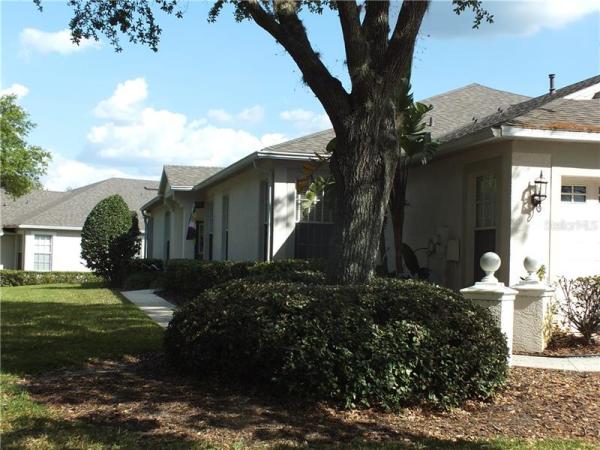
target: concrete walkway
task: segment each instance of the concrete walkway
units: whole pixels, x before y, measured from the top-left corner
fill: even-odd
[[[512,355],[512,366],[527,367],[545,369],[550,369],[583,372],[600,372],[600,357],[545,357],[521,355]]]
[[[140,308],[148,316],[162,327],[166,328],[172,317],[175,306],[155,294],[153,289],[146,290],[126,291],[121,292],[126,298]]]
[[[600,372],[600,357],[570,357],[566,358],[552,357],[544,357],[520,355],[513,355],[511,365],[513,366],[585,372]],[[156,295],[152,289],[147,290],[125,291],[122,294],[162,327],[166,327],[172,317],[175,306]]]

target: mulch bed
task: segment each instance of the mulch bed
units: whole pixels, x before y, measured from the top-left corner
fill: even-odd
[[[544,352],[540,353],[516,352],[519,354],[523,354],[535,356],[556,357],[573,357],[600,356],[600,337],[596,336],[591,344],[585,342],[583,338],[567,332],[559,330],[555,330],[552,335],[547,347]]]
[[[591,356],[593,355],[600,356],[600,337],[595,337],[593,343],[589,344],[584,341],[582,337],[561,331],[555,331],[552,336],[547,348],[544,352],[544,356]]]
[[[577,438],[592,442],[600,442],[600,373],[580,373],[521,368],[512,368],[507,389],[491,403],[470,402],[462,408],[441,412],[419,407],[406,408],[399,413],[364,410],[343,411],[321,404],[284,403],[266,396],[221,387],[216,383],[198,383],[167,368],[159,355],[147,355],[120,361],[98,361],[81,370],[54,372],[25,380],[25,385],[35,400],[47,404],[67,420],[79,420],[96,424],[116,426],[150,435],[170,435],[187,439],[201,439],[216,444],[230,445],[242,440],[247,444],[306,444],[326,442],[371,441],[398,441],[413,442],[424,437],[454,441],[504,437],[532,439],[539,438]]]

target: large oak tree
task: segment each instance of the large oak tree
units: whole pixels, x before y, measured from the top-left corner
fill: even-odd
[[[336,136],[336,149],[330,161],[330,169],[334,177],[337,206],[334,236],[334,249],[328,274],[331,281],[342,283],[364,282],[371,278],[377,258],[381,232],[392,184],[400,156],[398,130],[402,128],[403,112],[396,109],[395,95],[402,86],[407,86],[415,43],[425,14],[430,4],[429,0],[403,1],[399,8],[391,8],[391,2],[383,0],[358,2],[354,0],[337,1],[249,0],[217,0],[210,11],[209,20],[214,22],[226,3],[232,5],[237,21],[252,20],[284,47],[300,69],[304,81],[315,94],[331,120]],[[103,34],[120,50],[119,36],[124,33],[131,42],[146,44],[157,51],[161,30],[154,15],[157,8],[167,13],[181,16],[180,0],[68,0],[75,13],[69,24],[76,43],[85,38],[98,38]],[[301,12],[321,13],[325,7],[337,12],[345,47],[345,58],[352,89],[348,92],[340,80],[329,71],[312,45],[301,17]],[[452,6],[457,14],[470,8],[475,14],[474,27],[486,20],[491,22],[491,15],[483,9],[479,0],[452,0]]]

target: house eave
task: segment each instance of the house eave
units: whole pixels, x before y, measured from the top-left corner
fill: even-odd
[[[258,160],[266,159],[277,160],[285,160],[304,161],[318,158],[314,155],[303,153],[279,152],[261,150],[253,153],[241,159],[194,186],[193,191],[204,189],[228,178],[240,172],[249,167]]]

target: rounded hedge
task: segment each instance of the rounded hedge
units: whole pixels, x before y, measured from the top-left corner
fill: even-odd
[[[505,339],[488,312],[449,290],[428,283],[411,280],[380,279],[370,285],[338,286],[281,281],[267,281],[248,278],[234,281],[206,291],[201,296],[177,309],[167,329],[165,339],[167,353],[174,363],[201,376],[214,376],[262,387],[278,393],[334,402],[346,407],[371,406],[394,408],[407,404],[425,402],[446,407],[460,404],[470,398],[485,399],[493,395],[504,383],[507,373],[507,348]]]

